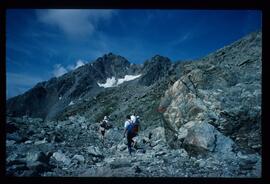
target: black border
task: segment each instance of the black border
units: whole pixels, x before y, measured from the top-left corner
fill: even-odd
[[[75,0],[56,0],[58,1],[52,0],[4,0],[4,4],[6,8],[49,8],[47,7],[54,8],[107,8],[116,9],[120,8],[131,9],[145,9],[150,8],[150,9],[154,8],[159,9],[177,9],[181,8],[188,9],[245,9],[261,9],[266,1],[262,0],[146,0],[148,1],[142,0]]]
[[[0,3],[0,27],[1,47],[0,51],[1,63],[0,71],[1,71],[0,81],[1,89],[1,99],[0,103],[1,113],[0,119],[1,135],[1,142],[3,146],[1,150],[1,176],[3,176],[7,183],[49,183],[109,183],[113,182],[120,183],[139,183],[143,182],[148,183],[206,183],[265,183],[270,183],[269,176],[270,171],[269,167],[269,158],[270,154],[266,148],[266,142],[268,134],[268,119],[266,107],[267,92],[267,86],[263,84],[267,84],[266,75],[267,62],[270,59],[267,55],[267,48],[270,48],[266,41],[268,37],[267,33],[268,29],[267,22],[269,15],[267,11],[267,1],[261,0],[180,0],[136,0],[138,1],[132,0],[5,0]],[[9,177],[5,176],[5,126],[6,118],[5,114],[6,100],[6,69],[5,56],[6,52],[5,48],[6,40],[5,34],[6,28],[6,9],[45,9],[49,8],[60,8],[85,9],[90,8],[95,9],[217,9],[215,10],[222,9],[236,10],[240,9],[261,10],[263,17],[262,31],[263,39],[262,55],[263,61],[262,65],[262,139],[263,143],[262,162],[262,178],[167,178],[163,177],[159,178],[112,178],[66,177],[21,177]]]

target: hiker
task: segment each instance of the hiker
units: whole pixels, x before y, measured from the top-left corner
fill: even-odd
[[[129,154],[131,155],[131,150],[132,152],[131,147],[132,143],[134,143],[133,139],[131,139],[137,135],[135,134],[137,133],[133,132],[133,125],[134,125],[132,121],[131,122],[131,118],[129,114],[128,116],[127,114],[125,124],[124,123],[124,128],[125,128],[123,137],[125,137],[125,135],[127,135],[128,147]]]
[[[100,129],[102,137],[102,142],[104,145],[105,131],[110,128],[110,125],[109,120],[107,116],[104,116],[104,118],[100,123]]]
[[[135,114],[137,113],[135,113],[131,116],[131,120],[133,124],[133,132],[135,133],[133,141],[134,141],[133,147],[136,149],[137,149],[137,142],[138,134],[140,123],[140,117]]]

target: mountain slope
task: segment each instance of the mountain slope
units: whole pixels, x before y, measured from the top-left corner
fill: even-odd
[[[95,61],[93,63],[89,63],[81,67],[58,78],[53,78],[46,82],[42,82],[38,84],[33,88],[22,95],[12,98],[7,101],[7,112],[13,116],[21,116],[26,114],[32,117],[53,118],[63,111],[69,104],[76,100],[85,96],[93,96],[97,94],[104,89],[97,84],[100,83],[105,83],[107,78],[115,77],[116,79],[123,78],[127,75],[137,75],[141,69],[139,67],[131,65],[125,58],[109,53],[99,58]]]

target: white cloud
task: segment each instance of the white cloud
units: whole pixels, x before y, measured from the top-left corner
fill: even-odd
[[[96,29],[99,22],[110,19],[115,11],[116,10],[91,10],[69,9],[59,9],[57,10],[51,9],[47,10],[39,10],[35,13],[37,13],[38,20],[43,23],[54,26],[56,26],[65,33],[72,38],[77,38],[81,36],[84,36],[93,34]]]
[[[79,67],[84,65],[85,64],[82,60],[78,60],[76,63],[75,69],[79,68]]]
[[[64,74],[68,72],[61,64],[58,64],[54,65],[53,75],[56,77],[62,76]]]
[[[65,67],[60,64],[58,64],[54,65],[53,75],[56,77],[59,77],[68,72],[76,69],[80,67],[81,66],[85,65],[86,62],[82,60],[79,59],[74,65],[69,65],[66,67]]]
[[[84,65],[86,64],[84,63],[87,63],[82,60],[78,60],[75,65],[70,65],[66,68],[69,70],[73,70],[78,68]]]

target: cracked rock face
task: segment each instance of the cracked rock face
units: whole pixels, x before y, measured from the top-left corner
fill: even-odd
[[[237,149],[247,153],[260,153],[261,151],[261,52],[261,33],[254,33],[236,42],[229,46],[223,48],[214,53],[207,56],[200,61],[184,65],[185,73],[166,92],[160,104],[160,109],[162,109],[167,142],[174,148],[180,147],[186,135],[183,132],[183,127],[192,124],[189,122],[197,122],[204,121],[212,125],[216,131],[233,140],[236,144]],[[186,137],[185,144],[195,144],[196,131],[188,129],[191,138]],[[209,145],[202,144],[204,137],[196,141],[199,142],[198,147],[203,147],[209,149]],[[210,145],[214,138],[207,133],[209,140]]]

